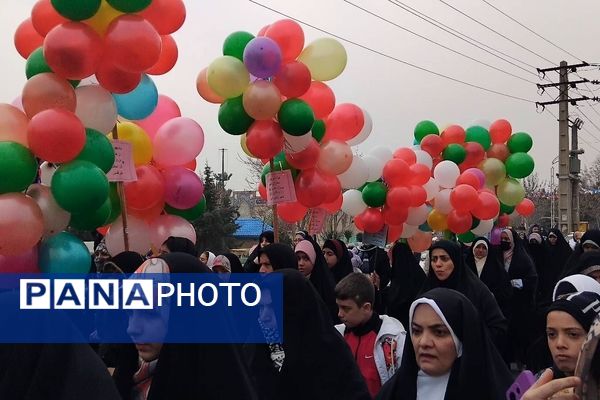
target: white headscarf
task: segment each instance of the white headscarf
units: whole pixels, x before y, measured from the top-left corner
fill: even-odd
[[[477,273],[480,278],[481,274],[481,273],[487,259],[487,253],[485,257],[479,258],[475,255],[475,248],[479,245],[483,244],[488,252],[489,250],[488,246],[485,240],[478,240],[473,244],[472,249],[473,254],[475,262]]]

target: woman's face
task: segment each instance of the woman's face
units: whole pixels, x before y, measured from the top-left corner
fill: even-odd
[[[449,255],[445,250],[440,248],[435,248],[431,253],[431,266],[437,278],[441,281],[445,281],[450,276],[454,269],[454,265],[452,260]]]
[[[548,343],[555,365],[564,373],[571,374],[574,372],[580,351],[586,339],[587,333],[579,323],[569,313],[562,311],[551,311],[547,316],[546,334]]]
[[[199,258],[202,263],[207,264],[208,260],[208,254],[207,252],[203,252],[200,256]]]
[[[430,305],[426,304],[421,304],[416,307],[411,324],[411,338],[416,358],[417,366],[427,374],[431,376],[440,376],[448,373],[457,357],[456,347],[450,331]]]
[[[596,251],[600,250],[597,246],[591,243],[586,243],[582,246],[583,252],[587,252]]]
[[[310,276],[314,267],[313,263],[310,259],[307,254],[301,251],[297,251],[296,253],[298,262],[298,270],[306,277]]]
[[[328,248],[324,248],[323,250],[323,254],[327,264],[329,268],[333,268],[337,263],[338,259],[334,251]]]
[[[294,239],[293,238],[294,248],[300,241],[305,240],[304,236],[299,234],[295,234]]]
[[[271,244],[268,240],[266,236],[263,236],[260,241],[260,247],[263,248],[268,245]]]
[[[487,256],[488,250],[485,244],[481,243],[477,245],[474,250],[474,256],[479,259],[483,258]]]
[[[556,235],[552,234],[551,233],[548,237],[549,244],[554,246],[555,245],[557,244],[558,239]]]
[[[130,313],[127,332],[134,342],[140,358],[147,362],[153,361],[158,358],[163,345],[162,341],[167,333],[168,311],[168,307],[162,307],[149,310],[134,310]]]
[[[268,256],[264,253],[262,253],[259,257],[259,263],[260,267],[259,272],[262,273],[270,273],[274,271]]]

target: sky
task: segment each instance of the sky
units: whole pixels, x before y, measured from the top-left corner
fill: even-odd
[[[407,12],[391,0],[254,0],[185,0],[188,15],[185,24],[174,36],[179,48],[179,58],[176,66],[168,74],[154,78],[160,92],[172,98],[179,104],[183,116],[195,119],[205,130],[205,146],[198,160],[198,171],[207,162],[214,170],[220,171],[220,148],[226,148],[226,170],[233,175],[228,187],[238,190],[248,189],[245,179],[248,173],[239,160],[243,155],[238,138],[222,131],[217,122],[218,105],[207,103],[197,93],[195,83],[198,72],[221,54],[223,40],[232,32],[242,30],[256,33],[262,27],[284,17],[257,4],[263,5],[350,41],[341,40],[348,53],[348,63],[345,71],[329,84],[335,92],[338,103],[352,102],[362,107],[372,116],[374,128],[368,140],[355,148],[356,152],[367,153],[378,145],[393,148],[412,145],[414,127],[420,120],[431,119],[441,127],[456,123],[466,127],[476,121],[491,121],[503,117],[511,122],[514,131],[525,131],[532,135],[535,144],[531,152],[536,162],[536,171],[543,180],[549,179],[552,161],[558,154],[558,124],[549,111],[558,116],[558,105],[549,106],[547,111],[538,113],[533,102],[553,100],[558,94],[557,89],[548,89],[548,94],[539,95],[535,83],[542,83],[533,67],[545,68],[557,66],[561,59],[573,64],[584,60],[590,63],[600,62],[600,55],[594,39],[600,37],[600,24],[596,23],[600,10],[600,2],[585,0],[534,0],[403,0],[399,1],[511,57],[501,56],[528,71],[523,70],[466,43]],[[13,38],[17,25],[29,16],[35,0],[0,1],[0,101],[9,103],[20,94],[25,81],[25,62],[14,49]],[[586,151],[582,158],[583,167],[592,163],[600,154],[600,104],[581,101],[579,110],[569,105],[570,118],[580,116],[584,121],[584,129],[580,135],[580,146]],[[400,27],[406,28],[465,55],[530,81],[519,79],[478,63],[409,33]],[[527,100],[520,100],[488,92],[411,67],[402,61],[478,86]],[[329,35],[303,24],[307,44],[312,40]],[[598,66],[576,71],[590,80],[600,79]],[[486,1],[539,34],[541,38],[494,10]],[[582,95],[595,96],[600,85],[579,86]],[[546,78],[558,82],[558,73],[550,72]],[[484,25],[509,38],[512,42],[488,30]],[[549,40],[566,51],[560,50],[543,39]],[[447,3],[463,12],[466,16],[450,8]],[[572,81],[580,78],[576,75],[570,75]],[[573,90],[570,96],[579,97]]]

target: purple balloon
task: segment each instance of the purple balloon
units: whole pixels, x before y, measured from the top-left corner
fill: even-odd
[[[194,172],[184,167],[177,166],[165,169],[162,173],[165,183],[165,202],[172,207],[179,209],[187,209],[193,207],[201,200],[204,193],[204,184],[198,175]]]
[[[476,168],[470,168],[465,171],[473,174],[478,178],[480,183],[480,187],[485,187],[485,174],[480,169]]]
[[[244,49],[243,60],[249,72],[253,75],[259,78],[267,78],[275,75],[279,70],[281,66],[281,62],[282,58],[280,49],[276,42],[269,38],[265,37],[256,37],[249,42]]]
[[[490,233],[490,243],[493,245],[499,245],[501,241],[501,238],[502,228],[498,227],[494,227]]]

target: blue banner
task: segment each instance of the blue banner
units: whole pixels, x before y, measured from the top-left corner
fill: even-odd
[[[0,274],[0,343],[238,343],[267,343],[265,336],[269,337],[269,342],[281,337],[278,333],[283,331],[282,276],[278,274],[157,274],[145,273],[128,276],[120,274]]]

